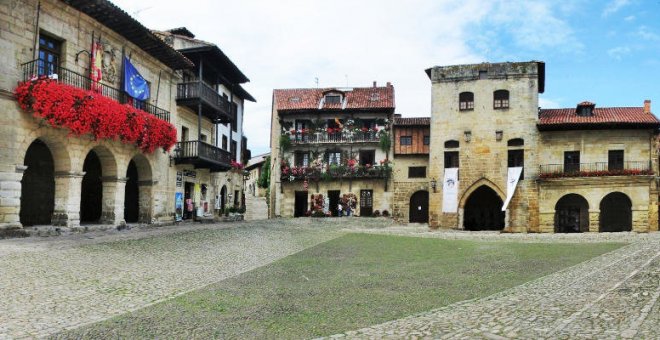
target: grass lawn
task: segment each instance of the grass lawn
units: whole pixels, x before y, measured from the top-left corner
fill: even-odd
[[[168,301],[56,336],[68,338],[192,338],[311,338],[356,329],[440,307],[463,300],[486,296],[556,271],[618,248],[623,244],[557,244],[482,242],[361,234],[348,234],[265,266]]]

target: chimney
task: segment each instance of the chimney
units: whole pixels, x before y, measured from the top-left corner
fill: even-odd
[[[391,85],[392,87],[391,82],[387,82],[386,85],[387,87],[391,87]]]
[[[645,100],[644,102],[644,106],[643,111],[645,114],[650,114],[651,112],[651,100]]]
[[[374,88],[377,87],[377,81],[373,81],[373,86]]]

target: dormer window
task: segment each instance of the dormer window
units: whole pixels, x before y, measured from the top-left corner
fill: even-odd
[[[463,111],[466,110],[473,110],[474,108],[474,94],[471,92],[463,92],[459,94],[459,110]]]
[[[328,104],[340,104],[341,102],[341,96],[336,94],[329,94],[325,96],[325,103]]]
[[[595,107],[595,103],[585,101],[578,104],[576,110],[576,114],[579,116],[584,117],[588,117],[593,116]]]

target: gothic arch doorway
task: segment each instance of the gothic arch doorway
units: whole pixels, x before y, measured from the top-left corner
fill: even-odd
[[[589,206],[587,200],[583,197],[577,194],[567,194],[558,200],[555,207],[555,232],[560,233],[566,233],[587,232],[589,229]]]
[[[428,219],[429,215],[428,213],[429,203],[429,195],[428,191],[420,190],[411,195],[409,207],[409,223],[428,223]]]
[[[632,202],[628,196],[620,192],[612,192],[604,197],[601,201],[600,206],[600,221],[599,232],[615,232],[632,231]]]
[[[501,211],[503,202],[499,195],[493,189],[486,185],[482,185],[472,192],[468,198],[464,206],[463,223],[464,229],[473,231],[484,230],[502,230],[505,225],[505,212]]]
[[[54,160],[50,150],[45,143],[37,138],[28,148],[25,155],[24,164],[27,168],[24,173],[21,183],[21,197],[19,218],[21,223],[25,226],[51,224],[54,207],[55,195]]]

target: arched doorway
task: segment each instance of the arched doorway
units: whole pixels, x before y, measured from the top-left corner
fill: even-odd
[[[628,196],[620,192],[614,192],[607,195],[601,200],[600,207],[600,221],[599,232],[613,232],[632,231],[632,203]]]
[[[81,223],[99,222],[102,215],[102,202],[103,196],[102,173],[102,168],[100,159],[96,152],[92,149],[87,155],[84,162],[83,169],[85,173],[82,180],[81,192],[80,215],[80,219]]]
[[[126,174],[127,179],[125,189],[124,212],[124,220],[128,223],[134,223],[139,221],[140,209],[140,202],[138,174],[138,170],[135,163],[132,159],[129,163]]]
[[[485,185],[482,185],[471,193],[466,202],[464,208],[464,212],[463,219],[464,229],[473,231],[482,230],[502,230],[505,225],[505,212],[501,211],[503,202],[499,195],[491,188]]]
[[[220,198],[220,206],[221,210],[224,210],[226,203],[227,188],[224,184],[222,188],[221,187]]]
[[[37,139],[29,146],[25,155],[24,164],[27,168],[24,173],[21,182],[21,197],[19,218],[21,223],[26,226],[45,224],[51,224],[51,220],[54,208],[55,192],[54,165],[53,157],[47,145],[42,141]]]
[[[564,196],[556,203],[555,210],[555,232],[560,233],[566,233],[587,232],[589,229],[589,205],[585,198],[576,194],[569,194]]]
[[[421,190],[416,192],[411,196],[409,204],[409,223],[428,223],[428,219],[429,195],[428,191]]]

